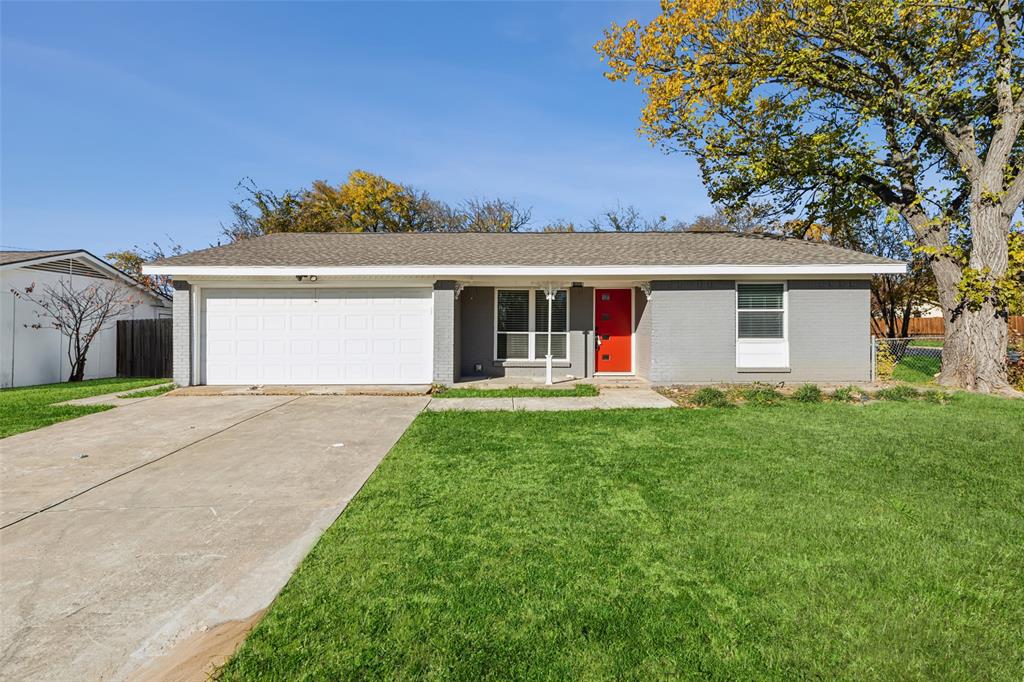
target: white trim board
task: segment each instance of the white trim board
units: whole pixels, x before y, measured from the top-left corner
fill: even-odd
[[[438,279],[468,277],[493,277],[498,276],[578,278],[592,276],[620,276],[647,279],[659,277],[769,275],[779,276],[796,275],[817,275],[822,276],[845,275],[900,274],[907,272],[905,263],[891,264],[821,265],[731,265],[667,266],[661,265],[639,266],[479,266],[453,265],[417,266],[355,266],[333,267],[307,266],[221,266],[149,265],[143,266],[143,273],[149,275],[169,275],[181,278],[207,276],[332,276],[363,277],[386,276],[431,276]]]

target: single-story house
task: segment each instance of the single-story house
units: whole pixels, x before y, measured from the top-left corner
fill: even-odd
[[[170,299],[143,286],[133,278],[83,249],[45,251],[0,251],[0,388],[26,386],[67,381],[71,368],[67,353],[69,340],[56,329],[46,326],[48,318],[40,316],[40,308],[30,301],[16,296],[12,290],[22,291],[36,284],[36,295],[40,294],[44,286],[56,287],[62,279],[78,290],[97,284],[108,284],[122,288],[140,302],[115,319],[134,319],[171,317]],[[116,349],[117,339],[116,330],[112,324],[94,339],[86,356],[85,379],[116,377],[117,363]]]
[[[556,378],[610,374],[633,375],[658,383],[781,381],[858,381],[870,379],[869,282],[874,273],[904,273],[904,263],[823,244],[763,235],[661,232],[657,233],[496,233],[276,234],[172,257],[146,266],[143,272],[174,277],[174,380],[179,384],[447,384],[478,376],[543,377],[549,334]]]

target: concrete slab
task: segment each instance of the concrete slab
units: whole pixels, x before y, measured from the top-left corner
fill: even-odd
[[[106,412],[89,415],[4,439],[0,448],[0,477],[3,481],[3,494],[0,498],[0,511],[4,516],[4,524],[39,511],[111,478],[263,413],[288,401],[287,397],[262,397],[250,399],[236,397],[187,400],[148,400]]]
[[[174,385],[169,382],[164,384],[159,384],[126,391],[122,391],[77,399],[56,403],[58,405],[85,405],[108,404],[116,406],[121,406],[144,400],[148,400],[159,396],[152,396],[135,398],[131,397],[120,397],[139,393],[143,393],[155,389]]]
[[[512,411],[514,407],[513,398],[435,398],[430,401],[426,409],[431,411]]]
[[[600,409],[651,408],[669,408],[677,406],[673,401],[649,388],[625,388],[609,390],[602,390],[601,394],[596,398]]]
[[[538,397],[516,398],[436,398],[431,400],[426,409],[432,411],[478,411],[499,410],[552,411],[606,409],[652,408],[658,409],[676,407],[673,401],[648,388],[635,388],[604,389],[598,397]]]
[[[336,517],[425,404],[427,397],[279,397],[192,398],[153,400],[34,431],[37,449],[53,441],[43,432],[78,425],[79,437],[100,446],[104,437],[120,455],[104,462],[107,467],[132,455],[119,441],[126,436],[142,447],[130,428],[162,419],[164,412],[193,438],[182,446],[171,430],[161,440],[166,455],[0,531],[0,601],[0,679],[121,679],[131,676],[195,633],[228,621],[246,620],[268,605],[317,538]],[[19,444],[23,484],[47,479],[47,455]],[[183,428],[193,410],[206,411],[221,427],[201,423]],[[33,490],[24,500],[50,499]],[[34,479],[28,468],[29,460],[39,469]]]
[[[268,385],[246,386],[227,386],[207,385],[184,387],[167,394],[172,397],[193,396],[285,395],[290,396],[321,395],[377,396],[407,396],[428,394],[433,386],[425,385]]]

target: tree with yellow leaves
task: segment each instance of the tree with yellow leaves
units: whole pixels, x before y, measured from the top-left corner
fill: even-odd
[[[1022,86],[1022,3],[1018,0],[960,0],[951,3],[904,0],[663,0],[661,13],[646,26],[634,21],[612,26],[596,47],[609,66],[608,78],[634,81],[647,94],[640,128],[652,141],[697,157],[712,200],[736,207],[754,199],[771,201],[779,212],[810,222],[849,224],[883,206],[897,213],[912,230],[917,249],[929,257],[946,323],[941,384],[989,392],[1012,393],[1006,376],[1007,310],[1023,284],[1008,260],[1011,223],[1024,198],[1024,90]]]
[[[222,228],[222,233],[230,242],[277,232],[400,232],[423,231],[476,232],[506,232],[517,231],[527,226],[531,219],[531,209],[521,207],[514,201],[499,199],[469,199],[454,207],[432,198],[426,193],[367,171],[355,170],[350,173],[344,183],[335,186],[323,180],[314,181],[308,189],[278,193],[259,188],[248,178],[237,186],[246,196],[230,205],[235,218],[231,224]]]

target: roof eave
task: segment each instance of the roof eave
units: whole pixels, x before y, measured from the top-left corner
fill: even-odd
[[[99,268],[119,279],[124,283],[137,289],[143,293],[150,296],[164,304],[168,303],[172,300],[165,294],[147,287],[130,275],[84,249],[76,249],[52,254],[48,256],[32,258],[1,264],[0,268],[17,268],[35,264],[42,264],[67,258],[83,258]]]
[[[707,265],[591,266],[487,266],[461,265],[397,266],[243,266],[167,264],[144,265],[142,270],[145,275],[161,275],[182,278],[228,276],[304,276],[313,275],[327,277],[428,276],[440,279],[472,276],[581,277],[585,276],[596,277],[605,276],[647,278],[656,277],[743,276],[747,275],[812,276],[902,274],[906,272],[906,263],[894,261],[885,263],[841,264],[796,264],[754,265],[726,264]]]

